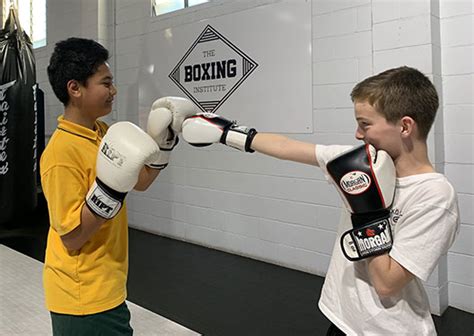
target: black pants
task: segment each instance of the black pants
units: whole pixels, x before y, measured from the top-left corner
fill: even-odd
[[[60,314],[51,312],[52,326],[54,336],[107,336],[111,335],[116,336],[129,336],[133,335],[133,330],[130,325],[130,313],[125,302],[115,308],[104,312],[95,314],[75,316],[75,315]]]
[[[345,336],[347,335],[343,332],[337,327],[333,324],[331,324],[327,331],[327,332],[326,336]]]

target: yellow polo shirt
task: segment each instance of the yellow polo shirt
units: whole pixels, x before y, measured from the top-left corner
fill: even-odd
[[[53,312],[74,315],[92,314],[114,308],[126,299],[126,283],[128,268],[128,231],[125,204],[114,218],[105,222],[100,228],[80,250],[69,252],[62,243],[61,236],[70,232],[80,224],[82,207],[85,206],[85,197],[96,176],[96,160],[99,144],[108,127],[104,122],[96,121],[95,131],[65,120],[62,116],[58,118],[58,125],[41,157],[40,165],[42,188],[47,201],[50,220],[50,227],[48,235],[43,276],[46,303],[47,309]]]

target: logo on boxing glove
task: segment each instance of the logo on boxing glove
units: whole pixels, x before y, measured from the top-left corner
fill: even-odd
[[[359,252],[361,256],[372,255],[376,255],[379,251],[384,251],[391,248],[392,243],[392,239],[390,225],[388,219],[384,219],[384,220],[374,223],[359,230],[352,231],[353,240],[356,242]]]
[[[122,206],[122,201],[118,199],[106,192],[103,188],[103,183],[99,181],[95,181],[93,185],[89,191],[86,199],[86,203],[89,208],[95,213],[100,216],[107,219],[113,218],[118,212]]]
[[[371,183],[371,179],[368,174],[361,171],[353,171],[344,175],[340,180],[340,185],[343,191],[349,194],[353,195],[357,195],[362,193],[366,191],[370,187]]]
[[[125,160],[125,157],[116,150],[110,145],[108,143],[104,143],[101,149],[101,153],[107,158],[108,158],[111,163],[118,167],[122,166]]]

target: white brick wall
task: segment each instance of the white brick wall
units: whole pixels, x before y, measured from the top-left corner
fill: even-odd
[[[72,36],[92,38],[98,40],[99,38],[98,32],[99,28],[98,23],[98,1],[80,0],[48,0],[47,7],[47,45],[41,48],[35,49],[35,54],[37,69],[37,80],[41,89],[45,92],[45,132],[48,139],[56,127],[56,119],[63,111],[63,106],[54,95],[48,80],[46,70],[50,56],[54,48],[56,42]]]
[[[446,174],[453,183],[458,192],[461,215],[461,225],[459,237],[448,255],[449,304],[463,310],[474,312],[474,218],[473,214],[474,200],[474,103],[473,95],[474,89],[474,3],[468,0],[458,1],[441,1],[440,5],[442,72],[445,148]]]
[[[434,313],[440,313],[448,304],[472,312],[474,308],[473,244],[474,240],[474,193],[473,52],[473,6],[470,0],[447,1],[423,0],[408,2],[402,0],[312,0],[313,122],[314,134],[289,134],[292,138],[319,143],[355,143],[352,105],[349,94],[354,84],[366,77],[390,67],[406,64],[416,67],[434,79],[442,97],[442,104],[434,131],[429,138],[430,156],[438,169],[445,172],[458,190],[462,221],[461,234],[448,256],[444,258],[425,285]],[[200,149],[194,148],[182,142],[173,153],[171,164],[146,193],[130,193],[128,197],[130,225],[152,232],[324,276],[327,269],[339,216],[340,201],[335,191],[326,183],[319,169],[294,163],[280,161],[257,154],[248,155],[217,145]],[[114,113],[109,119],[138,121],[138,86],[146,87],[147,83],[137,83],[140,49],[145,33],[189,23],[279,1],[275,0],[245,1],[219,1],[151,19],[149,0],[84,0],[78,1],[48,0],[48,46],[36,51],[39,83],[46,92],[46,133],[54,130],[56,117],[63,109],[51,93],[45,71],[55,41],[71,36],[81,36],[100,39],[113,53],[112,63],[119,92]]]

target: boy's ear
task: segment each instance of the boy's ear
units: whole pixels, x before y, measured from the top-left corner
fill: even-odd
[[[413,118],[412,118],[408,116],[405,116],[401,118],[400,123],[401,129],[401,133],[402,137],[407,137],[413,134],[414,131],[416,127],[416,123]]]
[[[79,97],[81,94],[81,86],[79,82],[75,80],[69,80],[67,83],[67,89],[70,97]]]

